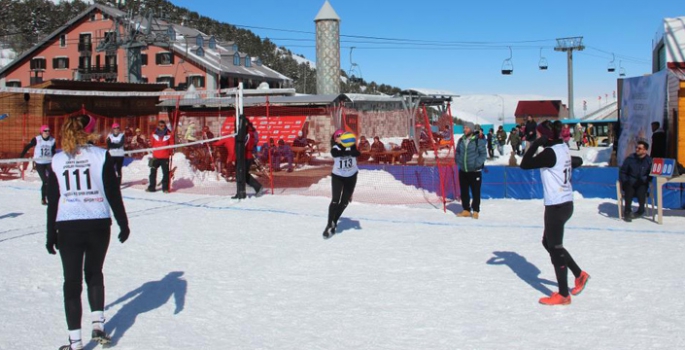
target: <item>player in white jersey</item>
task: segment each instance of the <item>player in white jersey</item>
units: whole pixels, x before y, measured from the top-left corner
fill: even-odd
[[[572,169],[582,165],[582,159],[578,157],[571,157],[569,150],[560,137],[563,124],[557,120],[553,124],[547,123],[540,124],[537,128],[538,137],[533,141],[531,146],[525,153],[520,166],[523,169],[540,169],[543,186],[545,210],[544,215],[544,230],[542,244],[549,254],[555,270],[559,291],[554,293],[550,296],[541,298],[539,302],[545,305],[566,305],[571,303],[571,295],[578,295],[583,290],[590,276],[578,266],[567,250],[563,247],[564,225],[573,215],[573,192],[571,183]],[[568,280],[567,282],[569,268],[575,276],[575,286],[569,293]],[[538,146],[544,146],[543,151],[536,155]]]
[[[340,217],[349,203],[354,191],[356,184],[358,171],[357,162],[357,158],[360,154],[355,145],[348,147],[344,147],[340,142],[340,136],[344,133],[343,130],[338,130],[332,135],[331,146],[331,152],[334,162],[332,174],[332,200],[329,206],[327,225],[323,233],[324,239],[328,239],[334,234]]]
[[[108,134],[106,142],[108,151],[114,162],[116,173],[118,178],[119,184],[121,184],[122,176],[122,170],[124,159],[124,153],[125,135],[120,130],[120,125],[117,123],[112,123],[112,132]]]
[[[92,321],[92,340],[105,344],[111,341],[104,328],[104,279],[102,270],[110,239],[111,222],[110,213],[111,209],[120,228],[119,239],[122,243],[127,240],[130,232],[127,218],[112,158],[107,151],[89,144],[91,137],[84,127],[93,119],[87,116],[75,116],[67,118],[62,129],[62,152],[53,157],[48,186],[47,233],[46,248],[50,254],[56,254],[55,248],[59,250],[63,269],[64,283],[63,287],[65,311],[69,333],[69,345],[60,346],[59,350],[72,350],[83,349],[81,334],[81,318],[82,312],[81,295],[84,272]]]
[[[55,153],[56,141],[50,134],[50,129],[48,125],[42,125],[40,129],[41,134],[33,138],[24,148],[21,154],[20,158],[24,157],[30,148],[34,148],[34,153],[33,158],[36,165],[35,167],[39,175],[42,182],[41,191],[41,202],[43,205],[47,205],[47,186],[52,157]]]

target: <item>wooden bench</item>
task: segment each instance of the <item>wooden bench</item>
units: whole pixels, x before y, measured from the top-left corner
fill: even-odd
[[[0,163],[0,175],[7,176],[11,175],[12,171],[17,170],[17,175],[21,176],[23,163],[19,162],[13,162],[11,163]],[[20,153],[0,152],[0,160],[7,159],[16,159],[20,158]]]

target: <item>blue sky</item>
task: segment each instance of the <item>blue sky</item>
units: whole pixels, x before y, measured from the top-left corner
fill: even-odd
[[[422,2],[389,0],[329,0],[341,19],[341,69],[350,70],[350,47],[355,46],[351,59],[359,66],[364,79],[406,88],[422,88],[445,89],[460,94],[534,94],[567,98],[567,72],[566,53],[553,51],[557,38],[583,36],[584,51],[574,52],[574,97],[593,98],[587,103],[596,103],[599,95],[612,97],[620,65],[625,69],[626,78],[650,73],[652,41],[664,17],[684,16],[685,10],[679,10],[673,1],[592,1],[580,0],[562,3],[555,1],[498,1],[427,0]],[[315,61],[314,18],[323,4],[324,0],[255,0],[240,3],[214,0],[172,0],[173,3],[212,18],[248,29],[263,38],[268,37],[277,44]],[[510,55],[508,46],[512,49],[513,76],[501,75],[502,64]],[[541,55],[547,59],[549,70],[538,70]],[[614,53],[616,73],[606,72]],[[402,39],[393,41],[359,38],[354,36],[394,39]]]

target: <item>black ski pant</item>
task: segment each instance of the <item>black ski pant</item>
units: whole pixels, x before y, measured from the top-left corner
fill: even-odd
[[[648,189],[648,184],[644,183],[636,183],[632,185],[626,182],[621,185],[624,195],[624,213],[630,214],[632,211],[632,202],[633,198],[637,197],[638,201],[638,212],[644,212],[645,208],[646,197]]]
[[[459,180],[461,196],[461,199],[463,210],[476,212],[480,212],[481,191],[482,177],[482,172],[466,172],[459,170]],[[471,202],[471,195],[473,199]]]
[[[328,221],[328,226],[336,225],[343,212],[348,205],[353,195],[357,180],[357,172],[353,176],[347,177],[343,177],[332,173],[332,200],[329,206]]]
[[[47,187],[49,175],[52,171],[51,165],[50,163],[46,164],[38,164],[37,162],[35,167],[42,182],[41,189],[41,199],[43,200],[47,200]]]
[[[68,329],[73,330],[81,329],[82,306],[81,301],[82,284],[84,273],[87,287],[89,305],[91,311],[104,311],[104,279],[102,271],[110,239],[110,228],[93,231],[68,231],[60,230],[58,234],[58,246],[63,268],[64,280],[63,290],[65,311]]]
[[[169,191],[169,159],[158,159],[154,158],[150,165],[149,185],[148,187],[150,191],[154,191],[156,188],[157,168],[161,167],[162,171],[162,179],[161,183],[163,191]]]
[[[111,157],[114,163],[116,173],[119,184],[120,185],[121,185],[122,177],[122,170],[124,161],[124,157]]]
[[[581,270],[563,245],[564,229],[565,224],[571,217],[573,213],[573,201],[554,205],[545,206],[544,219],[544,231],[542,244],[549,254],[554,267],[559,289],[559,294],[565,296],[569,296],[568,281],[568,268],[570,268],[575,277],[580,276]]]

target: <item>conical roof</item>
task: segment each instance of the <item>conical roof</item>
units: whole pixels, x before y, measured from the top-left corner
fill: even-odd
[[[329,20],[333,20],[340,21],[340,17],[338,16],[336,12],[330,4],[328,0],[326,0],[319,12],[315,18],[314,21]]]

